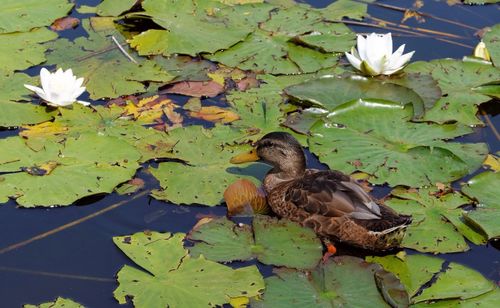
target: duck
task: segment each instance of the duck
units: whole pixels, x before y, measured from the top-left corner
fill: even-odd
[[[370,196],[356,180],[340,171],[332,170],[307,169],[305,156],[302,146],[291,134],[284,132],[272,132],[265,135],[259,140],[253,144],[252,150],[235,156],[229,162],[236,164],[257,161],[261,161],[273,167],[265,176],[263,180],[263,186],[270,209],[278,216],[293,221],[311,229],[323,239],[346,243],[350,245],[373,251],[384,251],[400,247],[406,228],[411,222],[411,216],[401,215],[379,201]]]

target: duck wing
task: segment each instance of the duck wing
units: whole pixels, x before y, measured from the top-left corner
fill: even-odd
[[[308,169],[302,178],[290,182],[287,188],[285,196],[285,201],[293,204],[311,214],[316,214],[328,217],[338,217],[347,216],[351,218],[362,220],[381,219],[380,207],[362,188],[357,182],[348,176],[340,172],[332,170],[319,171],[321,170]]]

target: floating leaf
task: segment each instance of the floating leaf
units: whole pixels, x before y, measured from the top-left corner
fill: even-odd
[[[2,0],[2,9],[0,12],[0,33],[19,32],[29,31],[34,28],[46,26],[50,25],[55,20],[66,15],[70,11],[74,4],[67,0],[47,0],[42,2],[37,0],[25,0],[21,1],[13,0]],[[29,44],[17,45],[25,47]],[[11,47],[16,45],[11,43],[12,44],[7,44]],[[1,51],[0,54],[5,55]]]
[[[227,206],[228,216],[252,216],[255,214],[265,214],[268,212],[269,208],[267,204],[265,194],[263,190],[256,187],[256,185],[250,181],[245,179],[240,179],[228,186],[224,193],[224,199]]]
[[[404,185],[415,187],[432,184],[438,182],[446,183],[459,178],[477,169],[481,164],[487,152],[486,144],[462,144],[443,141],[472,132],[470,129],[456,124],[440,125],[433,125],[407,122],[413,116],[412,106],[373,100],[359,100],[340,106],[333,110],[329,116],[327,123],[318,123],[311,129],[312,137],[308,139],[311,151],[316,154],[323,163],[327,163],[330,167],[348,173],[358,170],[372,175],[369,181],[373,183],[387,183],[391,186]]]
[[[465,62],[457,60],[444,59],[427,62],[414,62],[405,68],[405,72],[411,72],[430,73],[438,83],[443,93],[448,95],[437,102],[434,107],[429,110],[423,119],[440,123],[455,121],[468,125],[475,125],[483,123],[476,116],[478,105],[491,99],[488,96],[477,92],[474,89],[484,84],[494,81],[500,80],[500,69],[491,66],[486,64],[474,62]]]
[[[60,297],[59,297],[54,301],[45,303],[37,305],[33,305],[27,304],[23,305],[23,308],[84,308],[84,306],[78,303],[73,301],[73,300]]]
[[[25,84],[29,84],[33,82],[30,76],[22,73],[8,73],[0,70],[0,103],[8,101],[16,101],[29,100],[29,96],[32,92],[23,86]]]
[[[352,76],[344,78],[333,76],[325,76],[320,78],[307,81],[303,83],[286,88],[284,92],[307,107],[312,106],[332,110],[344,103],[359,99],[381,99],[396,102],[402,105],[409,104],[413,104],[415,116],[419,117],[423,115],[424,111],[423,101],[417,93],[410,89],[399,85],[374,79],[357,76]]]
[[[125,99],[125,102],[121,102],[111,103],[110,106],[118,106],[124,110],[120,117],[125,118],[130,118],[135,120],[135,121],[144,125],[149,124],[157,124],[162,122],[161,116],[162,117],[166,108],[170,107],[174,108],[179,106],[174,104],[172,100],[169,99],[165,96],[161,96],[155,95],[150,97],[146,97],[139,100],[138,98],[134,97],[130,97],[130,99]]]
[[[120,304],[125,304],[128,298],[132,298],[135,307],[197,307],[222,305],[229,302],[230,298],[245,296],[251,297],[259,295],[264,286],[262,277],[255,266],[251,266],[235,269],[207,260],[202,257],[192,258],[183,247],[182,242],[185,234],[180,233],[176,234],[151,232],[143,232],[129,236],[117,237],[113,238],[114,243],[130,258],[145,271],[126,265],[117,274],[119,286],[113,293]]]
[[[79,37],[72,42],[65,39],[61,39],[46,45],[51,51],[47,54],[48,64],[56,64],[60,67],[71,67],[77,76],[85,77],[87,90],[89,92],[92,99],[106,98],[112,98],[124,95],[133,94],[145,91],[145,87],[142,81],[159,81],[163,82],[170,81],[173,77],[158,67],[155,62],[136,57],[135,61],[139,63],[134,63],[121,52],[111,38],[108,32],[99,33],[92,30],[88,23],[84,19],[83,26],[87,31],[89,37]],[[118,37],[118,32],[112,31],[111,33]],[[131,53],[129,49],[127,52]]]
[[[50,28],[54,31],[61,31],[75,28],[80,24],[80,20],[77,18],[68,16],[68,17],[59,18],[53,22]]]
[[[500,289],[496,287],[496,289],[479,296],[463,300],[458,299],[442,300],[439,301],[421,302],[415,305],[412,305],[412,307],[419,308],[448,308],[460,306],[463,307],[482,307],[487,308],[496,306],[500,300]]]
[[[343,17],[360,20],[365,16],[367,16],[367,7],[369,2],[370,3],[375,0],[369,0],[361,2],[354,1],[350,0],[338,0],[328,6],[324,10],[324,15],[328,20],[339,21],[343,19]]]
[[[11,137],[0,140],[1,159],[0,164],[0,172],[7,172],[2,175],[3,179],[0,183],[0,202],[6,202],[8,197],[15,198],[18,204],[24,207],[62,205],[68,205],[83,197],[103,193],[110,193],[115,187],[131,178],[139,166],[137,162],[141,155],[130,145],[125,142],[113,137],[98,136],[97,134],[86,134],[78,137],[69,139],[62,145],[49,142],[40,151],[34,151],[25,145],[21,137]],[[29,172],[40,168],[49,163],[55,165],[50,172],[41,173]]]
[[[175,83],[161,92],[167,93],[178,94],[189,96],[198,97],[214,97],[220,94],[224,91],[224,86],[214,81],[180,81],[182,82]]]
[[[472,298],[486,293],[495,289],[495,284],[483,277],[480,273],[454,262],[444,265],[444,260],[438,258],[422,255],[409,255],[401,259],[395,256],[375,257],[367,257],[367,261],[379,263],[384,267],[384,269],[393,273],[398,277],[405,286],[411,296],[412,303],[416,303],[430,300],[449,299],[454,299],[458,298],[462,300]],[[417,292],[422,288],[424,290],[420,293]],[[432,277],[436,277],[436,280],[431,280]]]
[[[258,22],[264,20],[268,17],[268,13],[273,7],[266,4],[259,4],[227,6],[218,1],[207,1],[197,0],[193,1],[175,0],[162,1],[146,0],[141,3],[146,15],[151,17],[153,21],[168,30],[148,30],[134,37],[130,42],[131,46],[137,49],[140,55],[162,54],[166,56],[179,53],[194,56],[203,52],[213,52],[227,48],[242,40],[256,28]]]
[[[189,252],[194,256],[203,255],[211,260],[222,262],[229,262],[237,260],[248,260],[255,257],[262,263],[293,268],[305,269],[314,268],[322,257],[322,244],[313,231],[285,219],[277,220],[266,216],[256,215],[253,221],[253,236],[250,228],[246,225],[237,226],[225,218],[215,219],[195,227],[190,233],[188,238],[196,242]]]
[[[192,117],[208,121],[216,123],[224,123],[224,124],[233,122],[240,119],[238,115],[229,109],[216,106],[208,106],[204,107],[201,107],[199,111],[192,111],[188,113]]]
[[[477,209],[467,213],[466,217],[472,224],[479,227],[488,235],[488,239],[500,237],[500,227],[498,223],[500,216],[500,202],[498,196],[498,188],[500,184],[500,173],[491,171],[486,171],[472,178],[462,187],[462,191],[466,194],[478,200],[480,204]]]
[[[338,59],[335,55],[323,53],[312,49],[296,45],[290,42],[288,36],[277,34],[260,30],[256,30],[244,41],[234,46],[227,50],[216,53],[213,56],[207,57],[211,60],[219,62],[229,66],[236,67],[247,70],[256,70],[271,74],[292,74],[316,72],[316,71],[336,65]]]
[[[118,16],[122,14],[122,13],[131,9],[138,1],[139,0],[104,0],[96,7],[97,11],[97,14],[101,16]]]
[[[445,253],[464,251],[470,249],[465,241],[464,236],[475,244],[482,244],[486,242],[485,236],[471,228],[464,223],[463,213],[465,212],[459,207],[471,202],[469,199],[458,193],[438,194],[438,191],[423,188],[419,190],[412,189],[408,190],[397,188],[391,193],[395,198],[386,201],[386,204],[402,214],[412,215],[413,219],[412,223],[408,228],[402,243],[403,247],[411,248],[422,252]]]
[[[76,137],[82,134],[90,133],[102,136],[110,136],[115,137],[126,142],[137,149],[142,155],[140,162],[144,162],[152,159],[163,158],[172,156],[171,151],[174,144],[165,133],[151,128],[146,128],[139,123],[122,117],[125,110],[116,106],[109,108],[101,106],[96,106],[92,108],[88,108],[77,104],[71,109],[59,109],[60,115],[56,116],[54,121],[24,128],[20,135],[27,139],[28,146],[35,150],[41,150],[49,142],[61,142],[69,136]]]
[[[145,184],[144,180],[143,180],[139,178],[134,178],[116,188],[114,191],[120,195],[129,195],[134,193],[138,191],[143,188],[144,188]]]
[[[214,206],[222,203],[223,193],[228,185],[241,178],[248,178],[254,181],[263,177],[269,168],[261,163],[247,168],[239,168],[228,162],[235,152],[243,151],[241,146],[232,147],[226,144],[242,135],[238,131],[228,126],[217,126],[209,131],[199,126],[188,126],[190,127],[176,129],[170,132],[170,140],[177,140],[173,151],[174,156],[187,162],[187,164],[176,162],[164,162],[159,164],[158,168],[152,168],[151,172],[159,181],[163,191],[154,193],[154,197],[161,200],[168,200],[177,204],[199,204]]]
[[[375,282],[374,273],[381,270],[377,264],[368,264],[361,259],[349,256],[331,258],[326,264],[321,264],[309,275],[300,272],[281,270],[276,272],[277,276],[266,278],[266,290],[261,301],[252,302],[252,307],[389,307],[378,291]]]
[[[23,70],[41,63],[45,61],[44,53],[47,49],[47,46],[39,44],[45,42],[53,40],[57,38],[57,34],[45,28],[38,29],[35,29],[29,32],[15,32],[17,33],[0,34],[0,54],[2,54],[0,61],[0,69],[8,72],[16,70]],[[4,6],[0,15],[0,20],[3,22],[4,20],[1,16],[4,12]],[[22,6],[28,5],[27,3],[23,3]],[[1,33],[1,21],[0,23],[0,33]]]
[[[500,67],[500,25],[498,24],[493,26],[492,26],[490,30],[484,35],[483,40],[484,41],[492,59],[492,61],[496,67]]]
[[[55,116],[56,112],[52,111],[46,107],[38,106],[26,103],[4,102],[0,103],[0,107],[2,111],[0,114],[0,127],[14,127],[23,125],[28,124],[34,124],[44,122],[50,120]]]

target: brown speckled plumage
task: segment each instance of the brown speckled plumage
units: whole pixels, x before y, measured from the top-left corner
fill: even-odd
[[[318,235],[367,249],[376,250],[383,250],[398,247],[403,237],[406,226],[412,221],[410,216],[399,215],[387,206],[378,203],[364,191],[358,183],[347,175],[333,170],[323,170],[305,169],[305,159],[301,145],[288,133],[269,133],[256,143],[256,152],[259,158],[273,166],[264,179],[264,188],[267,193],[268,202],[273,211],[280,217],[284,217],[313,229]]]

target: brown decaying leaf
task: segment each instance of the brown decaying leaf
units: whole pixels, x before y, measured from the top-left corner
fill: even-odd
[[[182,126],[183,118],[180,114],[174,111],[175,108],[180,107],[164,95],[154,95],[156,96],[147,97],[141,99],[135,96],[128,96],[121,99],[112,100],[108,104],[108,106],[117,106],[123,109],[122,117],[136,120],[144,124],[157,124],[154,128],[161,130],[170,130],[174,128]],[[172,125],[167,125],[162,118],[163,114],[165,114]]]
[[[213,81],[184,81],[176,83],[164,90],[162,90],[162,93],[177,94],[196,97],[215,97],[225,91],[224,86],[212,80]]]
[[[56,19],[50,27],[51,30],[56,31],[61,31],[75,28],[80,24],[80,20],[78,18],[67,16],[69,17],[65,17],[57,19]]]
[[[240,119],[240,118],[237,114],[230,110],[216,106],[208,106],[206,107],[201,107],[199,111],[190,111],[189,114],[192,117],[212,122],[224,123],[224,124],[233,122]]]
[[[264,214],[269,211],[264,192],[255,186],[251,181],[245,179],[241,179],[228,186],[224,193],[224,198],[227,205],[229,216],[250,216],[254,214]]]

